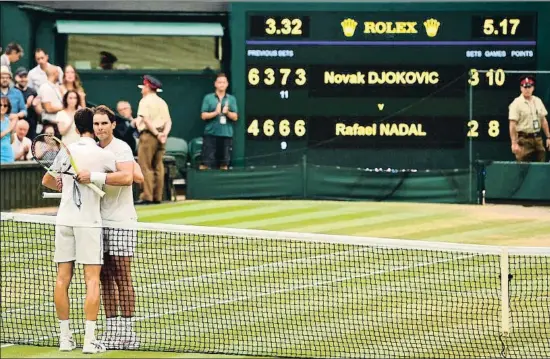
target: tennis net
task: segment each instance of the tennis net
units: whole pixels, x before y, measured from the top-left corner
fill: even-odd
[[[287,357],[411,358],[550,357],[550,248],[511,248],[384,239],[141,223],[124,225],[104,223],[105,227],[118,232],[137,232],[138,242],[132,265],[132,278],[136,296],[136,309],[132,320],[140,340],[139,350],[216,353]],[[1,296],[1,343],[58,346],[58,327],[53,300],[56,268],[53,262],[55,217],[1,213]],[[70,289],[72,326],[78,343],[82,344],[84,287],[82,269],[78,265]],[[103,308],[98,323],[100,334],[105,324]]]

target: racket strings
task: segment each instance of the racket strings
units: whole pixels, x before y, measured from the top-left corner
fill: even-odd
[[[78,184],[76,175],[71,167],[71,161],[69,153],[65,146],[60,144],[51,136],[42,134],[36,137],[31,146],[31,150],[34,160],[43,166],[47,170],[57,174],[57,175],[64,174],[70,175],[73,179],[73,200],[78,209],[81,210],[82,200],[82,196],[80,188]]]

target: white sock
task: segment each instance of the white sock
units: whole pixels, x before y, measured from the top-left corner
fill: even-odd
[[[85,342],[88,343],[94,340],[95,338],[96,321],[91,321],[87,320],[85,323]]]
[[[64,337],[69,337],[71,336],[70,327],[70,320],[59,320],[60,330],[61,336]]]

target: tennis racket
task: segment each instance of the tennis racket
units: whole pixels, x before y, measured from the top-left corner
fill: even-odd
[[[73,196],[78,207],[80,207],[80,203],[81,196],[76,179],[78,170],[69,150],[65,144],[59,139],[52,135],[40,134],[33,140],[31,148],[33,159],[38,163],[50,174],[55,177],[61,174],[71,175],[74,179]],[[106,193],[92,183],[86,185],[102,198]]]

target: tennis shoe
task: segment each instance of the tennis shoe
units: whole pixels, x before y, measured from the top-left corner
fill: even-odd
[[[105,345],[96,339],[94,339],[89,342],[85,342],[82,353],[87,354],[93,354],[102,353],[106,351],[106,349]]]
[[[60,337],[60,343],[59,350],[62,351],[66,352],[74,350],[76,347],[77,346],[76,343],[72,337],[73,336],[64,336]]]

